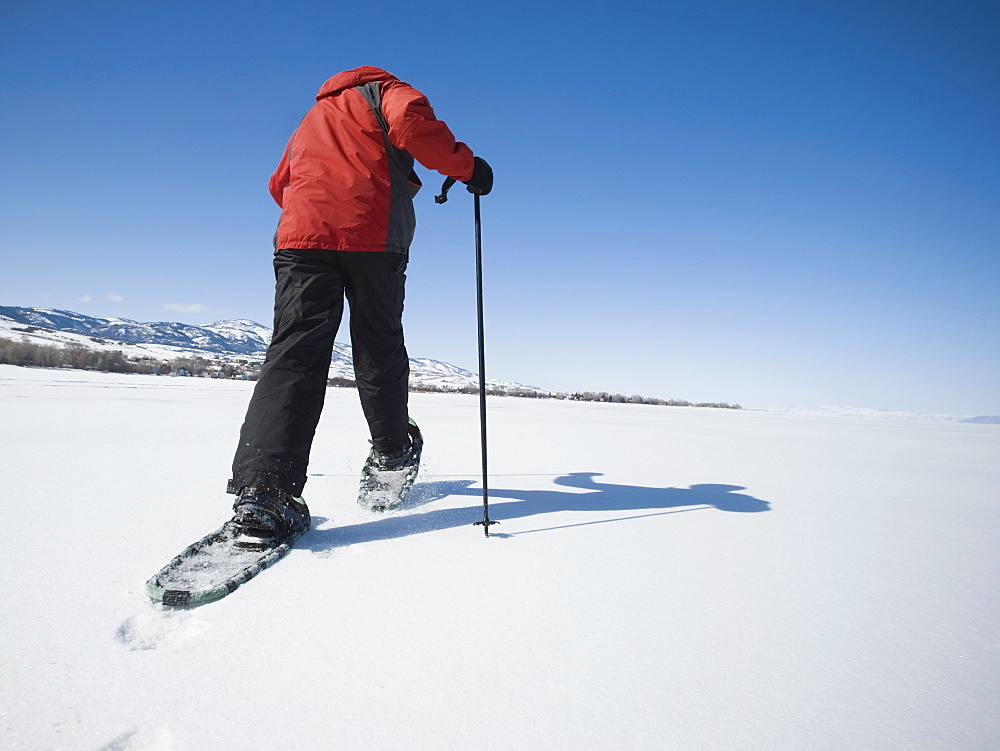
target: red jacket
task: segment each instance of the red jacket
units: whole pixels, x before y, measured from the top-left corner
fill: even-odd
[[[473,152],[463,143],[457,142],[447,126],[436,118],[425,96],[383,69],[366,66],[332,76],[318,92],[316,102],[293,134],[269,183],[270,193],[283,210],[277,231],[276,248],[407,252],[415,226],[412,198],[421,185],[412,168],[414,158],[426,167],[463,182],[473,173]],[[379,105],[387,131],[385,135],[371,104]]]

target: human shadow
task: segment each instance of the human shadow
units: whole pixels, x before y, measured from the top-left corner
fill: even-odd
[[[505,537],[579,526],[623,521],[667,514],[714,509],[727,512],[752,513],[770,510],[770,503],[739,492],[745,487],[722,484],[700,484],[684,488],[660,488],[596,482],[601,473],[577,472],[557,477],[553,483],[572,490],[529,490],[506,488],[489,488],[490,519],[500,522],[566,511],[595,512],[643,511],[647,513],[598,519],[508,533],[492,526],[490,536]],[[392,539],[468,525],[482,518],[482,505],[417,512],[420,507],[451,496],[482,497],[482,491],[475,481],[466,479],[418,483],[412,490],[403,513],[392,514],[357,524],[312,531],[303,537],[298,547],[320,552],[357,543]]]

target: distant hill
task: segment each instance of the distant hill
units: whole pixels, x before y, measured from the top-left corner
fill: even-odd
[[[271,328],[247,319],[216,322],[200,326],[173,322],[139,322],[128,319],[95,317],[64,310],[0,306],[0,338],[25,339],[38,344],[62,347],[76,345],[91,349],[119,349],[130,358],[147,357],[168,360],[184,357],[202,357],[208,359],[227,359],[239,357],[254,361],[263,361],[271,336]],[[427,358],[410,358],[410,385],[455,390],[478,385],[478,375],[455,365]],[[348,345],[336,343],[331,360],[330,377],[354,378],[352,352]],[[539,391],[534,387],[491,379],[487,379],[488,389]]]
[[[171,322],[159,322],[143,323],[121,318],[102,318],[61,310],[0,306],[0,318],[27,325],[132,344],[156,344],[208,352],[247,355],[264,355],[272,332],[269,328],[248,320],[222,321],[200,326]]]

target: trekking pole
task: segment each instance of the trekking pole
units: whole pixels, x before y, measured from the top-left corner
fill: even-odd
[[[486,395],[483,296],[482,271],[482,256],[480,195],[474,194],[476,254],[477,314],[478,336],[480,415],[483,498],[483,520],[475,522],[474,526],[483,525],[485,536],[489,538],[489,527],[500,522],[489,520],[487,431],[486,414]],[[441,194],[435,197],[435,201],[440,204],[447,201],[447,193],[456,180],[447,178],[444,183]]]

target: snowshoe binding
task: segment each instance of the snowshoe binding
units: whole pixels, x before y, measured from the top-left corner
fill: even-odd
[[[230,523],[234,532],[234,547],[252,550],[262,550],[293,542],[310,528],[311,518],[307,506],[301,498],[297,499],[285,493],[250,487],[243,489],[233,507],[235,514]]]

